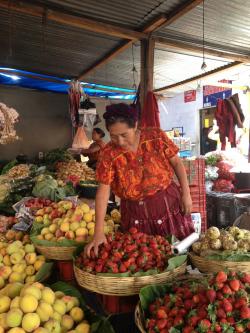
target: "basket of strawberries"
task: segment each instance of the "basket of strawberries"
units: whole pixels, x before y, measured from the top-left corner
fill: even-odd
[[[136,228],[132,228],[126,233],[116,232],[115,234],[107,236],[107,243],[100,246],[97,258],[93,251],[90,258],[86,258],[82,250],[76,253],[74,261],[74,270],[76,279],[79,285],[88,290],[105,295],[120,296],[126,296],[138,294],[141,288],[147,285],[156,284],[161,284],[171,280],[177,276],[185,273],[187,256],[173,256],[170,244],[167,239],[161,236],[156,236],[148,235],[138,231]]]
[[[140,301],[136,308],[135,315],[135,321],[141,333],[162,333],[225,332],[229,333],[237,332],[239,333],[250,332],[250,308],[248,296],[249,290],[250,274],[246,273],[241,274],[231,271],[227,273],[220,271],[214,275],[205,277],[200,275],[192,276],[192,275],[179,279],[173,283],[159,286],[150,286],[143,288],[140,292]]]

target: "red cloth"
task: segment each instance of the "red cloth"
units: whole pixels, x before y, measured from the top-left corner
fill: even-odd
[[[148,92],[146,98],[142,112],[141,117],[141,127],[156,127],[160,128],[159,112],[158,105],[156,98],[153,92]]]
[[[121,226],[123,231],[127,231],[131,227],[135,227],[140,231],[148,234],[165,236],[168,235],[175,235],[178,239],[182,240],[194,231],[193,223],[190,215],[184,215],[181,211],[180,204],[181,200],[179,187],[173,182],[166,189],[144,199],[139,201],[121,200],[121,209],[122,221]]]
[[[221,149],[225,151],[226,145],[226,136],[231,144],[231,148],[236,146],[236,140],[235,123],[233,113],[232,113],[227,100],[218,99],[217,102],[217,106],[215,114],[215,117],[217,121],[217,124],[219,128],[219,132],[221,144]]]

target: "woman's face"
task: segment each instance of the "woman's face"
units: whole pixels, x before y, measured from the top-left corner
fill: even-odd
[[[117,122],[109,127],[109,130],[111,141],[124,149],[128,149],[134,145],[136,141],[136,138],[137,122],[135,127],[133,128],[129,128],[127,124],[121,122]]]
[[[92,140],[94,141],[98,141],[100,138],[100,134],[99,134],[94,130],[92,133]]]

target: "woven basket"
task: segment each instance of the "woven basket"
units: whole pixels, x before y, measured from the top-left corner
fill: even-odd
[[[45,258],[55,260],[64,260],[62,261],[72,260],[73,254],[76,249],[76,247],[59,247],[61,246],[55,247],[48,247],[37,245],[35,245],[36,250],[41,254],[45,256]]]
[[[127,296],[139,294],[140,289],[145,286],[153,284],[163,284],[174,279],[176,277],[180,275],[185,273],[186,269],[186,262],[174,270],[153,275],[137,277],[114,277],[95,275],[84,271],[80,269],[74,265],[74,270],[76,279],[79,285],[84,288],[97,293],[106,295],[115,296]]]
[[[249,273],[250,271],[250,262],[242,262],[222,261],[211,260],[198,256],[191,252],[189,255],[191,261],[194,266],[198,268],[201,272],[208,273],[215,273],[222,270],[228,269],[241,272],[245,272]]]

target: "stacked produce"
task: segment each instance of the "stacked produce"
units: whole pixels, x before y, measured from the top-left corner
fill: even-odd
[[[97,258],[92,249],[91,258],[86,258],[83,251],[76,260],[76,265],[83,270],[94,273],[123,273],[130,272],[134,273],[139,272],[145,272],[155,268],[160,272],[165,270],[171,254],[171,247],[168,241],[163,236],[151,236],[138,231],[136,228],[132,228],[126,233],[117,232],[113,235],[107,235],[107,243],[100,246],[98,256]]]
[[[27,243],[25,245],[19,240],[10,243],[0,242],[0,288],[2,288],[5,284],[15,282],[34,282],[37,273],[45,262],[45,256],[37,255],[33,244]]]
[[[11,168],[6,174],[9,178],[14,179],[25,178],[29,176],[30,174],[30,166],[27,164],[20,164]]]
[[[57,179],[61,180],[65,182],[69,181],[73,177],[77,178],[79,181],[82,180],[95,180],[95,172],[84,163],[81,163],[74,160],[67,162],[59,162],[56,167],[57,171]]]
[[[9,229],[17,222],[16,218],[11,216],[12,217],[3,216],[5,215],[0,215],[0,233],[6,232]]]
[[[210,254],[209,250],[218,251],[229,251],[229,253],[235,252],[244,253],[250,252],[250,231],[241,229],[235,226],[231,226],[227,231],[222,229],[220,230],[216,227],[210,227],[206,232],[206,233],[201,236],[200,240],[192,245],[192,250],[197,254],[202,256]]]
[[[22,243],[24,245],[31,242],[30,241],[29,234],[27,234],[21,231],[17,231],[12,229],[9,229],[4,235],[4,241],[9,242],[11,242],[16,240],[20,240]]]
[[[71,333],[90,333],[90,325],[85,318],[85,313],[79,306],[78,298],[66,295],[60,291],[55,292],[48,287],[46,287],[40,283],[33,283],[24,285],[20,284],[14,284],[7,286],[6,290],[0,294],[0,332],[17,333],[27,333],[31,332],[36,333]]]
[[[250,274],[238,274],[234,272],[226,273],[221,271],[207,281],[191,282],[177,282],[170,286],[166,286],[165,293],[161,293],[161,297],[157,297],[153,302],[149,302],[148,306],[146,310],[147,314],[146,327],[148,333],[191,333],[198,332],[202,333],[219,332],[228,332],[226,333],[236,332],[241,333],[250,331],[250,309],[248,296],[250,279]],[[146,295],[146,290],[140,294]]]
[[[77,242],[85,242],[90,237],[94,235],[95,221],[95,211],[89,207],[86,203],[80,203],[75,207],[71,201],[64,200],[57,203],[53,203],[49,206],[38,210],[35,215],[35,222],[40,223],[44,227],[40,229],[39,235],[35,236],[37,240],[45,240],[53,242],[67,240],[73,240]],[[118,228],[111,216],[107,215],[106,218],[104,230],[106,234],[112,232]],[[116,218],[116,220],[119,224],[119,212],[115,212],[113,214]]]

